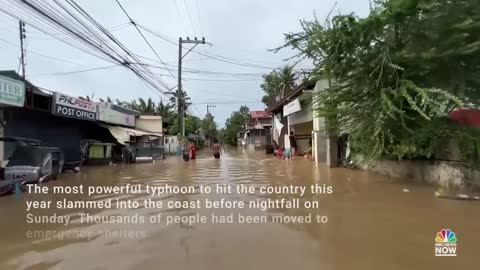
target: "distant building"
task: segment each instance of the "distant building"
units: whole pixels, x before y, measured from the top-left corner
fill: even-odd
[[[271,143],[272,114],[265,111],[251,111],[249,114],[249,118],[245,126],[245,130],[243,134],[243,139],[241,139],[240,144],[247,148],[252,150],[256,150],[265,149],[266,146]]]

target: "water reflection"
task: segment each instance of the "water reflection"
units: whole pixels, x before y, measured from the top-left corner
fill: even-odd
[[[197,159],[189,162],[174,158],[152,164],[122,165],[107,167],[88,167],[78,174],[64,174],[56,185],[103,185],[148,184],[154,186],[169,184],[191,186],[208,185],[215,189],[215,184],[248,184],[256,187],[269,186],[326,184],[334,186],[334,194],[328,195],[306,193],[303,197],[292,194],[279,195],[197,194],[162,195],[153,198],[146,194],[114,195],[100,195],[89,198],[85,195],[65,195],[68,199],[85,200],[104,200],[111,198],[122,200],[138,200],[142,205],[137,209],[90,209],[83,211],[92,215],[169,215],[192,216],[199,214],[210,217],[213,212],[217,215],[239,214],[252,216],[260,214],[294,216],[319,215],[328,216],[328,224],[189,224],[181,223],[168,226],[164,224],[79,224],[79,210],[60,210],[56,213],[71,215],[74,222],[67,226],[52,224],[29,226],[25,223],[25,198],[63,199],[63,194],[25,195],[17,202],[13,196],[0,198],[1,230],[0,269],[67,269],[71,270],[108,269],[317,269],[431,269],[451,267],[455,269],[474,269],[480,236],[478,232],[480,203],[435,199],[433,187],[409,184],[410,193],[401,192],[405,185],[374,174],[344,169],[331,169],[321,166],[317,167],[302,158],[287,161],[267,157],[262,153],[250,153],[246,151],[230,151],[218,161],[201,152]],[[154,209],[144,207],[143,200],[150,198],[155,201],[179,200],[188,201],[205,198],[212,199],[225,198],[231,200],[284,199],[317,200],[321,203],[319,209],[272,209],[266,212],[255,209],[228,210],[224,209]],[[446,227],[453,229],[459,237],[458,257],[440,260],[434,256],[434,234]],[[68,238],[30,239],[26,237],[27,230],[54,230],[60,232],[84,232],[86,237]],[[104,233],[111,232],[146,232],[145,236],[111,238]],[[45,214],[53,210],[34,210],[34,214]]]

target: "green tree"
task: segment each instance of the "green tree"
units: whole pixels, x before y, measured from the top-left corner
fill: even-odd
[[[201,127],[201,119],[195,116],[190,115],[186,114],[185,117],[185,134],[186,136],[194,134],[197,134]],[[172,126],[170,128],[169,133],[173,135],[181,133],[181,128],[179,128],[178,123],[178,117],[176,116],[174,117]]]
[[[137,101],[133,101],[134,106],[136,106],[136,109],[142,113],[152,113],[152,114],[156,112],[156,105],[151,98],[147,98],[149,99],[146,101],[142,98],[139,98],[138,101],[138,106],[136,102]]]
[[[87,101],[91,101],[90,97],[88,96],[82,97],[84,96],[79,96],[79,99]]]
[[[279,71],[274,70],[268,74],[263,76],[264,80],[260,87],[264,90],[265,94],[261,101],[266,104],[284,96],[290,90],[295,87],[296,74],[293,69],[293,66],[287,65]]]
[[[408,158],[431,157],[437,147],[454,137],[470,140],[474,137],[467,131],[451,126],[444,118],[453,108],[467,104],[478,104],[480,45],[477,37],[480,33],[480,2],[472,0],[381,0],[367,18],[358,18],[353,14],[336,16],[324,26],[317,19],[301,22],[303,32],[286,34],[287,46],[299,50],[302,57],[309,57],[316,65],[311,79],[323,78],[329,80],[331,87],[314,96],[318,105],[315,109],[320,114],[336,121],[341,129],[351,135],[351,145],[353,150],[371,159],[386,157]]]
[[[207,140],[212,140],[210,139],[218,138],[218,134],[217,125],[214,120],[214,118],[212,115],[208,115],[202,120],[201,124],[201,128],[203,131],[205,135]]]
[[[249,118],[249,108],[245,106],[241,106],[239,110],[232,113],[230,118],[227,119],[222,134],[222,138],[224,142],[230,145],[235,146],[237,145],[237,133],[244,130],[246,124]]]
[[[188,103],[191,103],[191,99],[185,91],[184,95],[184,99],[186,104],[185,105],[185,111],[186,109],[187,111],[191,104]],[[178,109],[177,105],[177,101],[178,101],[176,96],[172,96],[171,98],[170,96],[170,102],[173,106],[173,108]]]
[[[175,116],[174,105],[170,103],[168,103],[164,104],[163,101],[159,101],[161,102],[156,106],[156,113],[161,116],[162,116],[163,122],[170,123],[171,125]]]

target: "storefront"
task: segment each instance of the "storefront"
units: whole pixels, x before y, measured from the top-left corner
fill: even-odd
[[[136,118],[136,117],[132,115],[128,116],[124,114],[123,116],[115,117],[116,120],[100,124],[103,128],[107,129],[116,140],[116,142],[123,145],[130,144],[137,144],[148,143],[154,146],[163,146],[162,120],[161,116],[147,116],[141,115]],[[134,125],[132,127],[130,117],[133,116]],[[102,118],[101,112],[98,117]],[[123,126],[120,126],[120,121]],[[134,112],[138,114],[136,111],[131,111]],[[116,122],[114,126],[114,121]]]
[[[304,83],[296,88],[288,95],[269,108],[268,111],[273,113],[273,119],[272,138],[280,145],[286,148],[291,148],[290,141],[291,134],[293,134],[297,144],[296,151],[297,155],[302,155],[306,152],[309,152],[311,148],[313,125],[313,116],[311,92],[314,85],[309,83]]]
[[[311,101],[307,100],[302,103],[299,97],[288,104],[284,106],[284,115],[287,116],[288,129],[287,134],[293,133],[295,137],[297,145],[297,154],[302,154],[309,151],[311,148],[311,139],[313,128],[313,118],[312,105]]]
[[[25,83],[21,81],[12,79],[4,76],[0,76],[0,105],[5,106],[3,105],[18,107],[23,107],[25,102]]]
[[[23,107],[25,103],[25,84],[23,81],[15,80],[11,78],[4,76],[0,76],[0,137],[4,137],[4,126],[6,122],[5,119],[5,112],[4,108],[13,107]],[[4,161],[4,143],[2,140],[0,143],[0,161]],[[1,165],[5,164],[0,164]]]
[[[11,107],[5,109],[4,132],[4,137],[19,137],[39,140],[43,143],[61,148],[64,153],[66,162],[76,162],[82,160],[81,145],[81,140],[96,140],[104,142],[115,142],[110,133],[99,126],[96,122],[96,107],[94,102],[83,100],[60,93],[53,92],[51,96],[46,93],[42,93],[42,97],[44,96],[49,98],[49,102],[44,104],[52,104],[47,110],[28,107],[29,108]],[[36,95],[41,92],[38,88],[32,88],[31,91]],[[5,149],[6,157],[13,149]]]

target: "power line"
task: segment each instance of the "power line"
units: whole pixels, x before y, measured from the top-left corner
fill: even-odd
[[[87,69],[74,71],[66,72],[51,73],[45,74],[41,74],[29,75],[29,77],[48,76],[55,76],[68,75],[82,73],[99,70],[109,69],[115,67],[119,67],[119,65],[110,65],[108,66],[100,67]]]
[[[235,104],[253,104],[262,103],[261,101],[255,100],[238,100],[232,101],[234,100],[230,100],[228,101],[212,101],[204,102],[192,103],[192,105],[205,105],[213,103],[218,104],[226,105]]]
[[[185,26],[182,19],[179,7],[178,8],[177,0],[171,0],[173,1],[176,8],[177,13],[179,21],[181,22],[182,27],[184,31],[184,34],[187,35],[186,27]]]
[[[197,36],[193,22],[190,14],[186,0],[183,0],[183,1],[187,15],[194,35]]]
[[[194,0],[195,2],[195,6],[197,14],[197,17],[199,25],[200,30],[202,30],[202,25],[201,23],[199,7],[198,0]],[[202,32],[202,36],[205,36],[205,33],[202,31],[200,32]]]
[[[150,43],[146,38],[139,28],[138,28],[136,24],[124,8],[119,1],[120,0],[115,0],[119,6],[128,18],[132,24],[150,48],[155,55],[157,56],[158,60],[162,63],[172,76],[174,76],[172,72],[169,70],[167,66],[158,54]]]
[[[198,74],[213,76],[219,76],[240,77],[261,77],[265,74],[263,73],[245,73],[225,72],[213,71],[203,70],[188,68],[184,68],[183,71],[187,73]],[[147,64],[147,66],[154,68],[162,69],[166,69],[165,68],[155,65],[151,65]],[[172,70],[176,70],[178,69],[172,68]]]
[[[28,49],[26,49],[26,51],[39,56],[57,61],[63,62],[80,66],[88,67],[90,66],[88,66],[71,61],[54,57],[50,56]],[[20,48],[19,46],[15,44],[4,39],[0,38],[0,42],[1,41],[8,44],[18,48]]]
[[[277,67],[273,67],[261,65],[254,63],[242,62],[235,59],[219,55],[212,55],[204,53],[194,50],[192,50],[193,53],[218,61],[234,65],[242,66],[246,67],[262,69],[275,70],[281,70],[282,68]],[[138,26],[153,35],[160,38],[165,41],[173,45],[178,46],[178,43],[173,41],[168,38],[153,31],[142,25]]]
[[[162,93],[166,94],[159,85],[167,88],[168,86],[150,70],[144,66],[134,67],[130,65],[130,61],[121,54],[125,53],[136,62],[140,62],[139,59],[122,44],[106,29],[73,0],[66,1],[73,9],[69,9],[58,0],[53,0],[62,10],[50,5],[49,2],[34,2],[26,0],[22,0],[23,6],[14,2],[9,5],[2,5],[0,2],[0,10],[13,17],[19,19],[24,19],[30,25],[38,30],[71,46],[109,62],[119,64],[129,69],[152,87]],[[60,38],[54,35],[59,32],[53,33],[49,29],[57,29],[66,34],[68,38]],[[75,11],[88,21],[87,22],[75,14]],[[94,53],[79,46],[90,48]],[[109,44],[108,40],[112,41],[115,45]],[[114,47],[121,48],[121,53]],[[76,41],[77,45],[72,44]],[[100,30],[100,33],[94,29]],[[24,6],[28,7],[25,10]]]

